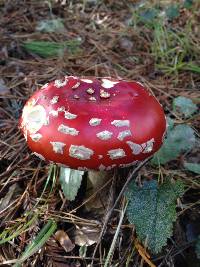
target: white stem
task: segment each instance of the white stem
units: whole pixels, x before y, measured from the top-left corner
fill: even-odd
[[[96,190],[103,186],[108,180],[112,175],[113,171],[97,171],[92,170],[88,171],[88,178],[94,190]]]
[[[88,210],[95,209],[100,209],[106,206],[109,189],[107,186],[103,188],[102,188],[104,184],[112,177],[113,173],[113,171],[95,171],[92,170],[88,171],[88,189],[90,189],[91,190],[87,191],[87,197],[89,197],[99,191],[98,195],[95,195],[90,201],[86,203],[86,207]],[[99,190],[100,189],[101,187],[102,189],[102,190]]]

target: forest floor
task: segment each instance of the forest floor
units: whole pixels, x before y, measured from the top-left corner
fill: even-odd
[[[156,266],[195,267],[200,266],[200,248],[195,247],[197,237],[200,233],[200,173],[199,169],[200,147],[199,140],[200,118],[197,108],[200,103],[200,1],[136,1],[126,0],[44,1],[0,0],[0,151],[0,266],[59,266],[90,266],[93,259],[93,266]],[[124,208],[125,197],[122,197],[107,224],[106,230],[97,247],[98,238],[108,210],[111,209],[129,173],[133,168],[120,170],[115,177],[111,177],[107,187],[111,201],[107,205],[101,197],[104,193],[104,188],[94,195],[92,204],[88,205],[87,177],[83,177],[82,183],[75,201],[68,201],[64,196],[61,188],[57,171],[47,163],[36,158],[27,147],[25,140],[18,127],[18,122],[25,102],[36,90],[49,81],[63,77],[65,75],[88,76],[108,76],[139,81],[152,91],[162,105],[168,118],[176,125],[190,126],[195,136],[195,145],[178,153],[174,147],[176,157],[164,159],[162,165],[153,165],[149,163],[142,168],[135,179],[142,181],[154,179],[160,182],[168,178],[183,181],[185,185],[185,194],[178,200],[177,209],[178,218],[173,225],[173,235],[169,238],[167,243],[158,254],[154,254],[138,241],[134,225],[129,223],[125,215],[119,230],[118,228],[121,212]],[[106,262],[109,249],[117,230],[118,232],[111,258]],[[190,137],[183,139],[178,137],[174,143],[178,145],[184,140],[186,146],[190,145]],[[185,97],[178,103],[174,100],[181,96]],[[100,206],[96,207],[99,198],[103,200]],[[196,165],[188,165],[184,163],[193,163]],[[97,250],[94,256],[95,246]]]

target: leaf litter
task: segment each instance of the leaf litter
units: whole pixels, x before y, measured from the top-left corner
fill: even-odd
[[[5,1],[0,3],[0,35],[1,39],[0,56],[0,126],[0,198],[3,205],[0,214],[0,264],[17,259],[25,260],[26,265],[49,266],[73,266],[74,262],[85,267],[93,260],[95,264],[103,263],[109,251],[116,229],[120,226],[111,260],[112,266],[142,266],[145,255],[139,247],[133,250],[137,229],[129,223],[126,216],[119,225],[120,212],[123,208],[120,201],[108,222],[104,236],[100,241],[100,248],[93,258],[93,249],[99,241],[97,237],[105,219],[108,206],[104,205],[100,213],[86,209],[84,203],[88,198],[85,193],[87,186],[86,178],[83,178],[78,194],[74,201],[66,201],[59,182],[59,176],[57,172],[47,180],[49,165],[31,155],[18,128],[18,120],[24,103],[37,88],[49,81],[66,75],[89,76],[111,76],[137,80],[146,84],[151,89],[165,109],[166,115],[174,121],[166,141],[170,139],[171,150],[167,152],[168,159],[163,160],[162,165],[146,164],[146,173],[140,175],[141,182],[149,181],[153,176],[155,181],[164,181],[170,177],[185,184],[185,193],[181,199],[182,209],[177,215],[181,223],[175,225],[171,238],[158,256],[150,254],[150,263],[164,266],[168,258],[175,267],[178,260],[181,266],[186,266],[188,253],[196,260],[194,243],[190,243],[184,238],[186,225],[192,222],[199,223],[200,219],[199,212],[199,181],[198,166],[186,165],[185,163],[197,164],[198,160],[190,161],[191,157],[198,158],[198,150],[200,118],[198,110],[190,116],[185,114],[185,103],[181,102],[182,111],[173,108],[173,100],[180,96],[191,100],[199,108],[199,90],[200,86],[199,73],[200,39],[199,24],[199,1],[180,1],[173,9],[168,2],[155,5],[155,1],[124,1],[78,1],[74,2],[60,1],[38,1],[20,2],[20,9],[16,1]],[[84,260],[79,254],[79,249],[83,242],[77,243],[71,251],[66,252],[65,241],[70,230],[80,237],[80,231],[90,245],[86,251]],[[121,169],[117,171],[116,183],[108,183],[108,188],[115,187],[106,196],[106,201],[111,196],[116,199],[127,178],[130,169]],[[65,232],[61,234],[64,242],[52,242],[53,234],[61,229]],[[175,233],[178,230],[182,238],[180,243]],[[174,142],[182,145],[180,149],[173,146]],[[87,235],[91,231],[96,236],[91,238]],[[45,240],[41,235],[42,228],[45,232]],[[18,183],[20,190],[13,189]],[[94,196],[98,202],[99,194]],[[49,22],[52,18],[59,21]],[[35,238],[38,243],[31,243]],[[171,138],[180,134],[179,138]],[[185,170],[185,166],[191,170]]]

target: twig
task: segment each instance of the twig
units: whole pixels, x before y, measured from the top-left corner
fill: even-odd
[[[118,225],[113,239],[107,256],[106,259],[105,264],[104,262],[104,267],[108,267],[110,264],[111,263],[114,252],[115,247],[116,243],[121,227],[125,214],[126,209],[127,207],[127,203],[123,203],[124,206],[123,207],[120,213],[121,213],[120,215],[120,219]]]
[[[112,214],[112,213],[117,205],[119,201],[124,193],[128,185],[135,174],[153,157],[149,157],[140,163],[129,175],[126,181],[117,198],[112,208],[110,209],[105,217],[105,220],[99,237],[93,253],[92,259],[91,266],[93,266],[93,260],[95,257],[97,250],[102,238],[103,237],[107,227],[108,222]]]

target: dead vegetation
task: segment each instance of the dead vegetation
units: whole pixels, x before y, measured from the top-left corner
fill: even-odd
[[[68,74],[80,76],[112,76],[138,80],[151,89],[165,109],[166,114],[172,117],[177,124],[186,123],[191,126],[199,137],[200,119],[198,113],[186,120],[172,109],[172,100],[178,96],[189,97],[195,104],[200,104],[200,2],[195,0],[191,8],[180,7],[179,16],[172,19],[161,17],[144,21],[149,17],[141,16],[143,10],[140,1],[87,0],[83,1],[0,1],[0,78],[0,228],[0,266],[11,266],[18,259],[44,226],[48,226],[38,240],[34,255],[30,253],[21,263],[25,266],[89,266],[92,260],[95,266],[199,266],[194,251],[194,236],[200,233],[199,215],[200,176],[184,170],[183,163],[186,157],[197,163],[199,158],[199,143],[191,152],[181,155],[177,160],[159,167],[143,166],[137,180],[150,179],[156,176],[183,179],[187,186],[186,192],[179,206],[179,217],[174,227],[174,234],[167,245],[159,255],[149,257],[145,249],[137,240],[134,227],[124,218],[120,217],[125,207],[124,197],[121,198],[106,226],[106,230],[94,256],[94,250],[107,214],[112,207],[130,170],[122,170],[109,180],[106,186],[110,191],[107,206],[102,198],[102,209],[85,208],[87,180],[84,178],[76,200],[72,202],[66,200],[61,190],[56,170],[49,172],[49,165],[40,161],[30,153],[18,128],[18,122],[24,103],[36,89],[47,82]],[[41,21],[58,18],[62,21],[58,29],[54,31],[41,30]],[[107,255],[121,218],[122,219],[111,261],[105,265]],[[57,228],[55,236],[51,234],[47,242],[43,244],[42,237],[54,232],[56,222]],[[34,45],[33,41],[49,42],[48,47]],[[159,1],[147,1],[147,8],[155,6]],[[101,199],[102,189],[92,197]],[[165,10],[166,1],[161,1],[161,11]]]

